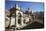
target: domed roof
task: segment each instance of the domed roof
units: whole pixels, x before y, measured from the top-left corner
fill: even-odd
[[[16,10],[20,10],[20,8],[17,3],[16,8]]]

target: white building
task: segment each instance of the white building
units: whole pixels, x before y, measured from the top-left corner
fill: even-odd
[[[27,24],[26,23],[29,22],[29,17],[25,16],[27,17],[24,17],[23,12],[22,12],[20,7],[17,5],[19,4],[15,5],[16,11],[15,9],[15,13],[12,14],[11,18],[11,22],[9,22],[8,25],[10,23],[10,27],[13,27],[11,26],[15,25],[15,27],[19,29],[24,27],[25,26],[29,25]],[[24,22],[25,22],[25,23],[24,23]]]
[[[23,12],[20,11],[20,7],[18,5],[14,6],[16,7],[16,11],[14,15],[13,13],[11,17],[11,22],[10,26],[15,25],[16,27],[20,27],[21,26],[24,24],[23,21]],[[16,14],[16,15],[15,16],[15,14]]]

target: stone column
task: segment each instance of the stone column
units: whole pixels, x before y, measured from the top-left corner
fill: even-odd
[[[16,28],[18,25],[18,14],[16,10]]]
[[[15,18],[13,17],[11,17],[11,22],[10,26],[15,25]]]
[[[21,24],[23,25],[24,24],[23,21],[23,17],[21,17]]]
[[[23,25],[24,24],[23,21],[23,13],[21,11],[21,17],[22,15],[21,20],[21,24]]]
[[[16,28],[18,25],[18,16],[16,16]]]

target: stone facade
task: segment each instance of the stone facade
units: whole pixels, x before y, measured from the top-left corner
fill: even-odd
[[[23,14],[23,12],[21,11],[19,6],[17,5],[16,4],[16,9],[15,13],[13,13],[11,17],[11,21],[12,22],[8,22],[8,25],[10,23],[10,28],[12,25],[16,25],[14,26],[19,29],[25,27],[23,26],[27,26],[29,22],[33,21],[28,19],[32,19],[32,17],[31,16],[27,14]],[[10,17],[9,20],[10,21]],[[6,23],[7,25],[7,22]]]

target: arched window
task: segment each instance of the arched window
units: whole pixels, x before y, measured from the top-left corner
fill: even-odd
[[[18,24],[22,25],[21,24],[21,18],[22,16],[20,12],[18,14]]]

